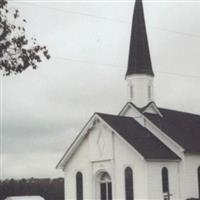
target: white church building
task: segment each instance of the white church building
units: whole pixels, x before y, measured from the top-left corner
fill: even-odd
[[[136,0],[133,17],[128,66],[126,76],[127,85],[129,93],[129,98],[126,105],[115,115],[100,113],[94,113],[58,163],[57,168],[62,169],[64,173],[65,181],[65,200],[170,200],[184,200],[193,198],[200,199],[200,116],[194,114],[161,108],[158,108],[153,98],[153,87],[154,75],[151,62],[142,3],[142,0]]]

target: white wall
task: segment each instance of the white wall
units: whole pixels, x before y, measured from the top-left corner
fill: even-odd
[[[148,162],[148,195],[149,199],[152,199],[163,200],[162,183],[162,168],[165,167],[168,169],[169,183],[169,190],[172,195],[171,199],[174,200],[180,200],[180,194],[179,175],[179,164],[181,163],[173,162],[167,162],[161,161],[163,162]]]
[[[98,123],[89,136],[89,149],[90,161],[92,162],[105,160],[109,160],[113,158],[113,153],[112,138],[112,134],[110,134],[110,132],[106,127],[106,126],[100,123]]]
[[[161,171],[163,167],[167,167],[169,174],[169,181],[170,193],[174,196],[170,199],[175,200],[184,200],[190,197],[198,197],[198,189],[197,170],[200,165],[200,156],[190,155],[186,154],[181,162],[169,162],[163,161],[157,162],[149,161],[145,161],[141,155],[123,139],[119,135],[115,133],[103,123],[103,124],[99,122],[90,132],[70,159],[64,169],[65,175],[65,190],[66,200],[76,199],[76,184],[75,180],[76,174],[79,170],[83,173],[84,199],[97,199],[96,193],[98,184],[97,186],[96,178],[99,172],[106,171],[110,174],[112,181],[113,199],[117,200],[121,200],[125,198],[124,175],[124,171],[127,166],[131,167],[133,169],[134,185],[134,196],[136,200],[145,200],[143,199],[159,200],[163,199],[162,186]]]
[[[89,156],[89,145],[88,136],[82,143],[79,147],[78,149],[75,153],[70,159],[67,164],[64,170],[65,176],[65,199],[68,200],[76,199],[76,174],[78,171],[82,172],[83,176],[83,180],[84,184],[83,183],[84,198],[87,199],[91,199],[92,195],[92,191],[87,188],[92,188],[92,176],[91,172],[92,170],[92,166],[90,165]]]
[[[122,140],[118,137],[116,135],[114,139],[115,143],[115,164],[116,184],[116,195],[117,199],[124,199],[125,197],[124,176],[124,171],[127,166],[131,167],[133,171],[133,173],[134,195],[135,199],[147,199],[147,170],[146,163],[141,156],[139,156],[137,152],[136,153],[134,149],[129,148],[127,144]]]
[[[101,171],[106,171],[111,175],[112,181],[113,199],[124,199],[125,197],[124,175],[124,171],[127,166],[131,166],[133,170],[134,182],[134,193],[135,199],[147,199],[147,194],[146,163],[140,155],[128,144],[120,138],[110,130],[103,125],[97,125],[84,140],[75,153],[70,159],[67,164],[64,170],[65,174],[65,199],[69,200],[76,199],[76,186],[75,177],[77,172],[80,171],[83,173],[83,178],[84,186],[83,190],[84,195],[84,199],[93,199],[97,198],[96,194],[97,186],[96,180],[97,174]],[[99,155],[98,144],[94,145],[98,139],[100,128],[102,133],[106,133],[108,139],[105,144],[106,154],[104,150],[102,155]],[[95,154],[100,160],[94,159]]]
[[[200,165],[200,155],[193,155],[185,154],[185,155],[184,159],[180,162],[148,162],[148,193],[149,199],[162,199],[162,190],[161,171],[162,167],[166,167],[168,168],[169,176],[169,181],[170,193],[173,195],[171,199],[174,200],[185,200],[192,197],[194,198],[198,198],[199,193],[198,188],[198,181],[197,170]]]
[[[198,181],[197,170],[200,165],[200,155],[191,155],[187,154],[186,153],[185,158],[182,163],[180,168],[181,174],[181,187],[182,199],[191,198],[191,197],[198,198],[199,193],[198,188]]]

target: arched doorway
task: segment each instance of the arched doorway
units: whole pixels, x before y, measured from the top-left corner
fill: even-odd
[[[99,195],[98,193],[99,198],[97,199],[104,200],[112,200],[112,181],[110,175],[106,172],[101,172],[98,176],[98,187]]]

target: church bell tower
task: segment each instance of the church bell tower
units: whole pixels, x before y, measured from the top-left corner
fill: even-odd
[[[142,0],[136,0],[135,5],[134,11],[133,15],[132,28],[130,43],[129,55],[128,66],[126,74],[126,78],[128,85],[128,91],[129,101],[134,103],[137,107],[142,107],[146,106],[149,102],[153,101],[153,81],[154,75],[152,67],[150,54],[147,35],[144,15],[143,6]]]

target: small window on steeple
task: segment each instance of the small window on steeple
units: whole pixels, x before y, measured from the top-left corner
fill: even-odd
[[[130,99],[132,100],[134,96],[134,91],[133,93],[134,88],[132,84],[130,87]]]
[[[151,85],[148,85],[148,98],[150,102],[152,99],[152,90]]]

